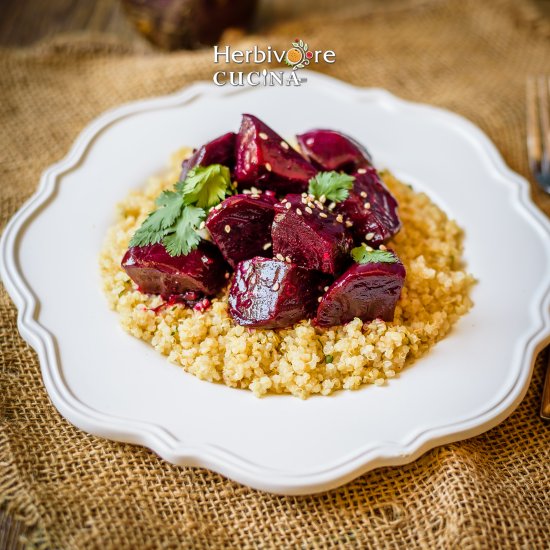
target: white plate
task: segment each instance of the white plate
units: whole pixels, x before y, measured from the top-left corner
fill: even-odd
[[[38,352],[45,384],[55,406],[73,424],[98,436],[145,445],[175,464],[207,467],[255,488],[286,494],[312,493],[336,487],[373,468],[410,462],[434,446],[479,434],[503,420],[519,403],[528,387],[534,356],[550,334],[550,233],[548,220],[530,202],[527,182],[508,169],[487,136],[465,119],[437,108],[406,102],[378,89],[359,89],[315,73],[307,73],[309,81],[302,88],[218,88],[202,82],[169,96],[129,104],[103,114],[82,132],[66,158],[45,171],[37,192],[10,221],[1,240],[1,275],[18,309],[19,332]],[[476,305],[432,351],[384,388],[372,387],[304,401],[288,396],[269,396],[258,400],[249,392],[203,382],[167,362],[166,358],[119,329],[117,315],[109,310],[100,289],[97,255],[114,216],[114,205],[149,176],[163,169],[171,152],[183,145],[200,144],[238,126],[241,112],[253,112],[285,136],[314,127],[340,128],[366,144],[379,165],[388,167],[400,177],[425,191],[467,230],[466,255],[469,270],[480,279],[472,294]]]

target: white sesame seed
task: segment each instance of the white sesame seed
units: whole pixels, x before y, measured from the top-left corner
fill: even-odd
[[[226,233],[230,233],[231,229],[230,225],[225,225],[224,230]]]
[[[345,223],[346,227],[348,227],[348,228],[353,226],[353,222],[349,220],[348,219]]]
[[[369,209],[371,208],[371,204],[369,202],[365,202],[367,203],[364,203],[364,207],[365,209]]]
[[[298,208],[296,208],[296,214],[300,216],[302,215],[302,211]]]
[[[325,195],[321,195],[321,197],[319,199],[320,203],[324,204],[326,201],[326,197]]]
[[[329,288],[329,286],[325,286],[324,289],[325,293]]]
[[[281,261],[284,261],[284,256],[282,254],[278,253],[277,252],[276,257],[277,259]]]
[[[262,191],[253,186],[252,186],[250,190],[252,192],[250,193],[256,194],[260,194]]]
[[[291,259],[288,255],[287,257],[286,255],[285,260],[287,263],[291,263],[292,260]]]
[[[336,218],[336,221],[340,223],[343,223],[344,219],[343,221],[343,216],[340,214],[338,214]]]
[[[370,232],[365,235],[365,239],[368,241],[372,240],[374,236],[374,233],[372,232]]]
[[[292,204],[288,202],[285,204],[285,208],[288,209],[290,209],[292,205],[290,205]]]
[[[301,197],[306,198],[307,198],[307,192],[306,194],[305,192],[301,194]]]
[[[328,217],[326,213],[322,212],[321,213],[320,211],[319,216],[323,218],[327,218]]]
[[[368,246],[365,247],[368,252],[372,252],[374,249],[370,246],[366,245]]]
[[[322,301],[322,297],[320,295],[317,300],[319,301],[317,302],[321,302]]]
[[[205,225],[205,221],[202,221],[199,225],[199,229],[204,229],[206,224]]]
[[[266,140],[268,139],[267,133],[266,135],[264,132],[261,132],[258,134],[261,139]]]
[[[281,203],[283,203],[283,204],[287,202],[287,199],[282,199]]]
[[[361,191],[360,194],[361,197],[363,198],[367,198],[367,193],[365,191]]]
[[[305,197],[303,197],[302,196],[301,201],[303,204],[307,204],[307,201]]]
[[[246,190],[243,190],[243,194],[247,195],[250,194],[251,194],[252,191],[248,189],[244,189]]]
[[[335,202],[331,202],[328,208],[332,211],[336,206],[336,203]]]
[[[265,166],[266,170],[270,172],[272,171],[272,167],[271,167],[270,163],[266,163]]]
[[[283,149],[287,150],[289,149],[289,145],[284,141],[281,141],[281,146]]]
[[[226,278],[224,279],[229,279],[230,275],[229,271],[228,273],[227,271],[224,276]]]
[[[278,291],[280,287],[280,285],[277,281],[274,285],[273,283],[272,290],[274,291]]]
[[[262,248],[264,249],[262,250],[268,250],[270,247],[271,249],[272,243],[268,242],[269,243],[264,244]]]
[[[315,204],[309,200],[307,202],[307,206],[310,208],[314,209],[315,208]]]
[[[385,251],[387,250],[387,247],[386,246],[382,244],[382,245],[379,246],[379,249]]]
[[[313,212],[311,208],[307,206],[306,205],[305,211],[310,214],[314,213]]]
[[[357,173],[360,174],[364,174],[368,171],[365,170],[367,169],[361,168],[357,170]]]

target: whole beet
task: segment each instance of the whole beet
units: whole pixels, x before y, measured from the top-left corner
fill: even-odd
[[[167,50],[186,49],[192,49],[217,43],[224,30],[231,27],[246,27],[253,19],[258,0],[121,0],[127,15],[137,29],[152,43]]]

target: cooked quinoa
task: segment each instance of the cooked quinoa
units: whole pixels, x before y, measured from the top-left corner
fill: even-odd
[[[201,379],[251,390],[257,397],[269,393],[288,393],[303,398],[316,394],[328,395],[339,389],[357,389],[365,384],[383,385],[444,337],[458,319],[473,306],[468,293],[475,279],[462,266],[462,230],[425,195],[400,182],[387,171],[380,174],[399,204],[403,229],[386,245],[395,250],[405,266],[407,274],[393,322],[375,321],[365,323],[357,318],[346,325],[324,329],[316,327],[308,320],[286,329],[250,329],[234,324],[228,312],[227,291],[212,300],[212,307],[202,314],[180,304],[155,310],[164,301],[159,297],[140,293],[120,265],[131,236],[154,206],[154,200],[162,190],[172,187],[179,176],[181,161],[191,150],[183,149],[172,157],[170,169],[160,177],[151,178],[143,190],[132,192],[117,208],[116,222],[109,232],[99,260],[104,289],[111,307],[119,313],[122,327],[132,335],[149,343],[173,363]]]

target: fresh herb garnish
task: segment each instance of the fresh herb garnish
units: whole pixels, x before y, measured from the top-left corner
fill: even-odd
[[[376,249],[374,250],[370,250],[364,245],[352,249],[351,255],[355,262],[360,264],[375,263],[395,263],[398,261],[395,255],[389,251]]]
[[[196,167],[190,170],[183,182],[178,182],[176,189],[181,192],[187,204],[193,204],[201,208],[209,208],[216,205],[223,200],[227,194],[230,194],[231,190],[230,172],[228,168],[219,164],[214,164],[204,167]]]
[[[174,227],[174,231],[166,235],[163,239],[163,243],[168,253],[172,256],[185,255],[197,247],[201,239],[197,231],[206,214],[204,209],[193,206],[186,206],[182,211],[181,215]]]
[[[341,173],[334,171],[328,172],[320,172],[309,181],[309,193],[320,199],[323,195],[327,199],[333,202],[340,202],[346,199],[349,194],[349,190],[353,187],[354,177],[347,174]]]
[[[197,247],[201,239],[197,231],[201,223],[205,218],[210,208],[216,205],[232,192],[229,169],[221,165],[212,165],[205,167],[197,167],[189,171],[185,180],[177,183],[174,191],[163,191],[154,203],[159,207],[149,215],[135,233],[130,242],[130,246],[144,246],[162,242],[171,256],[186,255]]]

